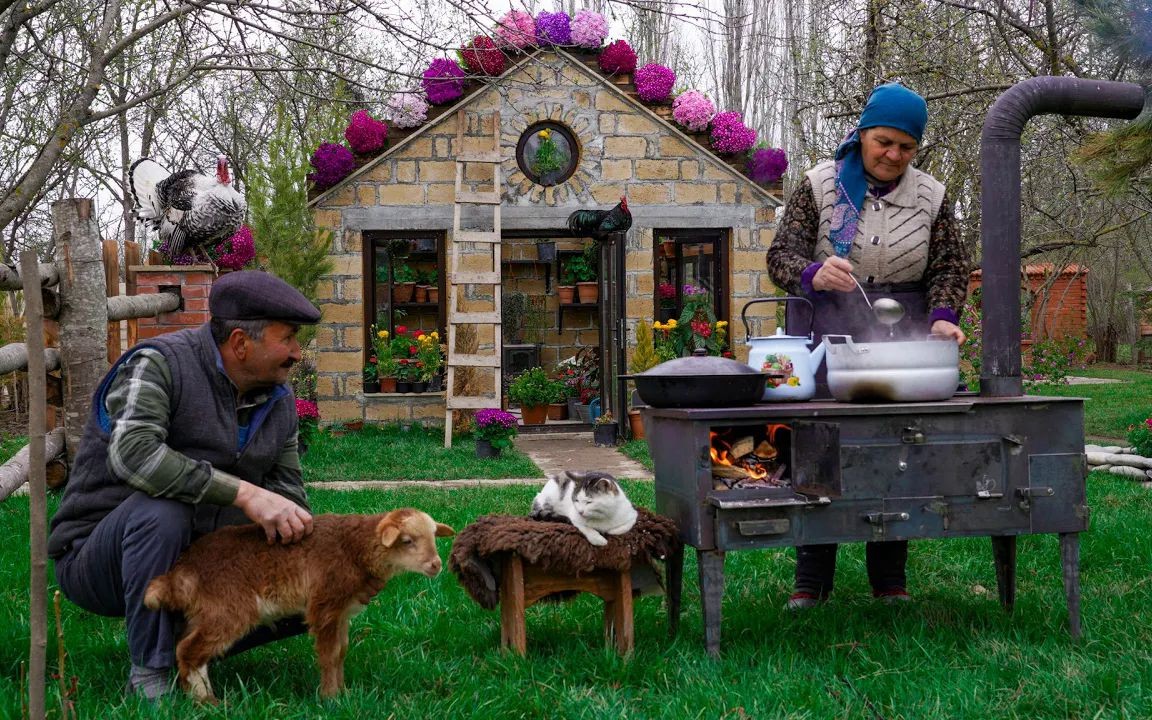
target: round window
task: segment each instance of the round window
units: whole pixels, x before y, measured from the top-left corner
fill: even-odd
[[[578,163],[579,147],[574,134],[566,127],[554,122],[541,122],[529,126],[520,137],[517,147],[517,163],[524,175],[535,183],[544,186],[553,186],[564,182],[574,173]]]

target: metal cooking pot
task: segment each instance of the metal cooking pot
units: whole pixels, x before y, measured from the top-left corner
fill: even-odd
[[[877,402],[890,401],[909,402],[946,400],[956,392],[959,381],[959,351],[957,343],[951,338],[933,336],[921,341],[855,343],[849,335],[824,335],[823,340],[826,348],[827,380],[830,392],[835,399],[842,402]]]
[[[693,356],[666,361],[642,373],[620,376],[634,381],[641,400],[651,407],[672,408],[731,407],[752,405],[761,400],[765,383],[772,374],[755,371],[747,365],[730,359],[705,355],[703,350],[696,350]]]

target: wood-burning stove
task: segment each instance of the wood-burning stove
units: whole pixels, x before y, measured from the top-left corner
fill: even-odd
[[[1010,611],[1015,596],[1015,537],[1027,533],[1060,533],[1071,633],[1079,636],[1078,532],[1087,529],[1082,399],[1039,397],[984,398],[972,394],[941,402],[872,405],[825,402],[763,404],[741,409],[645,409],[649,444],[654,463],[657,511],[678,521],[683,540],[697,549],[707,651],[719,653],[724,556],[729,551],[821,543],[991,535],[1001,603]],[[754,475],[777,475],[776,483],[745,481],[725,468],[750,455]],[[669,564],[669,603],[678,613],[682,572],[678,557]]]

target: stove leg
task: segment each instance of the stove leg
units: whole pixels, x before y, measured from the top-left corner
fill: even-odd
[[[1060,533],[1061,547],[1061,563],[1069,616],[1069,629],[1071,637],[1076,641],[1081,637],[1080,604],[1079,555],[1079,540],[1078,533]]]
[[[677,543],[676,547],[667,555],[665,562],[666,602],[668,617],[668,626],[669,638],[678,635],[682,604],[684,545]]]
[[[1009,613],[1013,612],[1016,590],[1016,575],[1017,541],[1016,536],[992,536],[992,543],[999,597],[1002,607]]]
[[[706,651],[711,657],[718,657],[720,653],[721,619],[721,605],[724,588],[724,564],[725,552],[716,550],[698,550],[699,581],[704,623]]]

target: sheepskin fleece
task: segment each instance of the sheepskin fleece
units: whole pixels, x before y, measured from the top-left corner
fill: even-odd
[[[527,562],[553,572],[578,575],[598,570],[626,571],[642,564],[652,567],[655,560],[662,560],[674,549],[682,546],[675,522],[638,506],[638,517],[633,529],[622,535],[605,535],[609,543],[603,547],[592,546],[575,527],[567,523],[541,521],[521,516],[492,515],[482,516],[459,532],[454,540],[449,559],[449,567],[472,598],[485,609],[495,609],[499,602],[499,573],[505,554],[514,552]]]

